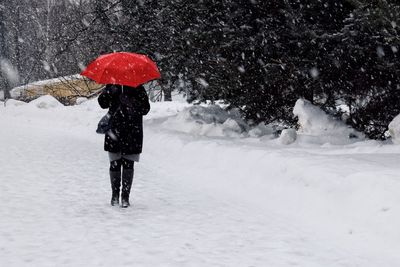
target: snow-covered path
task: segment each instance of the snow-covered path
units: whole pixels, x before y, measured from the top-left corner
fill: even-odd
[[[102,151],[102,137],[93,133],[94,125],[102,113],[89,105],[84,107],[35,110],[24,107],[0,108],[0,253],[0,266],[308,266],[400,266],[400,233],[398,229],[400,194],[400,154],[392,147],[369,146],[319,149],[264,147],[255,144],[195,137],[159,129],[159,119],[145,121],[145,152],[140,163],[136,165],[131,208],[123,209],[109,206],[109,186],[106,154]]]

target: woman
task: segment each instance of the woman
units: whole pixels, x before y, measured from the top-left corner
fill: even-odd
[[[130,205],[129,198],[134,172],[134,161],[138,162],[142,151],[143,137],[143,122],[142,117],[149,112],[150,106],[147,94],[143,86],[133,87],[117,85],[107,85],[99,96],[98,101],[101,107],[104,109],[108,108],[111,115],[111,121],[112,125],[111,130],[105,134],[104,150],[108,152],[110,163],[110,178],[112,191],[111,206],[119,205],[119,201],[121,182],[122,180],[121,201],[121,207],[126,208]]]

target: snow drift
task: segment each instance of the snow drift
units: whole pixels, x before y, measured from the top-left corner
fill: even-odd
[[[393,143],[398,144],[400,144],[400,115],[399,115],[395,117],[389,125],[388,128],[389,135],[390,135],[393,142]]]
[[[26,105],[27,103],[22,101],[11,99],[9,99],[5,101],[3,105],[9,107],[15,106],[19,106]]]
[[[293,143],[296,141],[297,137],[297,133],[295,129],[283,129],[279,138],[279,142],[284,145],[288,145]]]
[[[50,95],[45,95],[29,102],[29,105],[32,105],[42,109],[57,108],[55,107],[63,106],[57,99]]]
[[[304,141],[319,144],[329,143],[335,145],[340,145],[353,143],[357,141],[364,140],[364,135],[348,126],[343,122],[338,120],[327,114],[317,106],[315,106],[305,99],[298,99],[293,110],[293,114],[298,118],[299,130],[298,129],[299,137]]]
[[[177,131],[197,135],[201,135],[215,137],[229,136],[230,137],[240,137],[248,128],[247,124],[240,118],[240,114],[235,110],[227,111],[216,105],[205,106],[195,105],[186,108],[176,115],[170,118],[162,124],[163,127]]]

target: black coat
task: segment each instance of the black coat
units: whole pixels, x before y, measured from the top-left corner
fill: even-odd
[[[143,115],[146,115],[150,109],[150,103],[146,92],[143,86],[141,86],[134,88],[128,86],[112,85],[107,85],[99,96],[98,101],[100,105],[103,109],[109,108],[109,113],[112,114],[112,133],[105,135],[104,150],[115,153],[119,152],[123,155],[138,154],[142,152],[143,138]],[[132,108],[130,112],[126,109],[126,105],[121,105],[121,99],[129,99],[132,104]]]

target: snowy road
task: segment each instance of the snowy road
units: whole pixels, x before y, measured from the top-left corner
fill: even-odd
[[[145,128],[145,150],[140,163],[136,166],[132,197],[133,208],[123,209],[109,206],[109,186],[106,154],[102,150],[102,137],[93,133],[94,125],[102,112],[90,106],[37,111],[23,107],[0,108],[0,251],[0,266],[234,266],[363,266],[400,266],[400,232],[398,228],[400,216],[400,153],[394,148],[375,145],[339,148],[281,148],[274,146],[261,146],[249,143],[195,137],[160,129],[157,120],[147,120]]]

